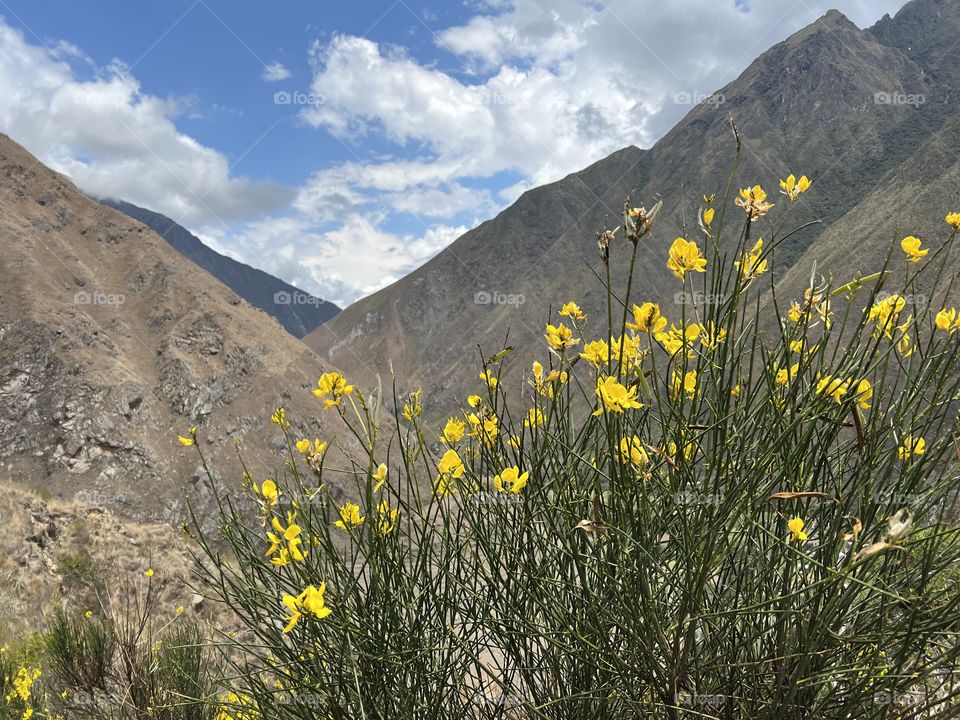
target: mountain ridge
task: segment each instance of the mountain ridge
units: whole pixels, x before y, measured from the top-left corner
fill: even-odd
[[[63,176],[47,168],[7,136],[0,134],[0,282],[5,290],[0,296],[0,480],[35,488],[62,500],[83,500],[139,522],[160,521],[176,525],[187,519],[190,504],[206,523],[215,522],[216,497],[242,497],[243,470],[237,458],[237,446],[248,455],[255,482],[281,469],[287,445],[269,418],[278,404],[286,405],[293,431],[301,437],[326,437],[326,418],[310,390],[328,365],[273,320],[189,260],[145,226],[112,209],[93,202]],[[176,442],[194,424],[205,456],[216,473],[212,488],[194,450]]]
[[[159,213],[119,200],[107,198],[94,198],[97,202],[117,210],[149,227],[170,243],[177,251],[214,276],[250,303],[273,317],[292,335],[301,338],[339,312],[339,307],[305,292],[286,282],[261,270],[219,253],[206,245],[199,238],[171,219]]]

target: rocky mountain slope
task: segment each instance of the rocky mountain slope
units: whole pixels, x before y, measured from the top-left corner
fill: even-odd
[[[186,519],[188,501],[210,522],[211,495],[193,448],[180,447],[176,437],[197,424],[202,449],[219,475],[222,492],[237,492],[242,478],[233,443],[240,442],[257,480],[281,472],[283,438],[269,419],[277,404],[285,405],[298,433],[326,436],[320,403],[309,393],[326,364],[276,322],[188,260],[146,226],[89,199],[64,177],[46,168],[8,137],[0,135],[0,448],[0,480],[30,486],[61,500],[78,499],[135,521],[163,521],[175,525]]]
[[[286,330],[297,337],[302,337],[338,313],[340,308],[301,290],[269,274],[214,251],[186,229],[165,216],[123,201],[100,199],[101,203],[117,210],[149,227],[165,239],[179,252],[215,277],[251,304],[277,319]]]
[[[811,176],[817,188],[796,203],[791,225],[817,219],[823,222],[796,235],[777,252],[773,265],[781,276],[811,249],[838,243],[820,236],[841,218],[852,218],[845,230],[846,246],[868,234],[889,244],[894,228],[882,228],[851,212],[881,193],[900,168],[908,168],[919,146],[941,131],[957,115],[958,77],[950,47],[960,33],[960,4],[950,0],[915,0],[897,14],[864,31],[834,10],[757,58],[740,77],[699,106],[649,151],[628,147],[556,183],[530,191],[497,217],[464,235],[419,270],[349,308],[307,336],[306,342],[334,364],[361,357],[367,366],[385,374],[390,364],[410,385],[419,385],[442,406],[476,386],[477,344],[488,354],[500,348],[509,331],[510,343],[536,351],[549,310],[572,298],[597,317],[603,292],[593,273],[602,271],[593,241],[597,229],[616,226],[624,198],[631,194],[635,204],[652,205],[657,194],[664,198],[664,209],[654,234],[644,240],[638,256],[640,297],[658,301],[667,317],[676,317],[683,301],[664,261],[670,242],[694,222],[702,194],[723,193],[735,151],[729,118],[736,120],[743,143],[744,157],[734,182],[738,187],[761,182],[774,196],[778,180],[791,172]],[[616,277],[623,278],[630,249],[622,243],[612,249]],[[935,163],[924,170],[940,178],[946,170],[945,163]],[[900,218],[913,210],[900,199]]]

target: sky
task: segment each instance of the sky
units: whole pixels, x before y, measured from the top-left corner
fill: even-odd
[[[341,307],[392,283],[436,254],[460,235],[510,205],[526,189],[562,178],[629,144],[648,148],[696,104],[732,80],[766,49],[835,8],[863,28],[903,6],[904,0],[467,0],[460,2],[401,0],[255,2],[251,0],[97,0],[0,0],[0,129],[91,195],[125,200],[169,216],[219,251],[277,276]]]

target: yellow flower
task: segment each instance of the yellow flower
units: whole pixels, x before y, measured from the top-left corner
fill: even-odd
[[[789,369],[785,368],[782,368],[777,371],[776,378],[776,384],[781,387],[789,384],[792,379],[797,376],[799,368],[799,364],[797,363],[792,365]]]
[[[296,442],[295,446],[297,450],[301,453],[306,453],[310,449],[311,445],[310,441],[306,439],[301,439]]]
[[[529,473],[525,471],[521,474],[517,466],[506,468],[493,478],[493,484],[498,492],[505,493],[519,494],[521,490],[525,487]]]
[[[398,521],[399,509],[391,509],[388,503],[384,500],[378,505],[376,525],[377,531],[380,535],[384,536],[394,531],[398,525]]]
[[[633,322],[627,322],[627,328],[639,332],[645,332],[658,333],[663,331],[667,323],[667,319],[660,314],[660,309],[657,304],[650,302],[645,302],[639,307],[634,304],[632,308]]]
[[[296,596],[284,594],[282,598],[282,603],[290,613],[287,624],[283,630],[284,635],[289,633],[296,625],[305,613],[311,614],[318,619],[322,619],[331,614],[332,610],[325,605],[325,598],[326,584],[322,582],[319,588],[312,585],[306,587],[300,595]]]
[[[484,414],[482,420],[477,414],[470,414],[467,419],[471,427],[471,434],[476,437],[480,438],[483,443],[489,447],[493,446],[499,431],[498,418],[492,414]]]
[[[177,615],[181,615],[185,613],[185,607],[181,606],[178,606],[175,611]]]
[[[906,306],[906,299],[898,295],[892,294],[878,301],[869,309],[868,320],[875,323],[873,334],[878,339],[882,334],[893,340],[893,332],[897,327],[897,322],[900,314]]]
[[[457,417],[450,417],[446,423],[443,431],[442,438],[447,444],[453,444],[459,442],[463,437],[465,430],[465,423]]]
[[[624,464],[631,464],[638,471],[643,470],[647,465],[649,461],[649,457],[639,437],[635,436],[629,438],[621,438],[619,445],[619,461]]]
[[[421,414],[422,410],[422,405],[421,401],[422,395],[422,387],[408,394],[407,399],[402,410],[402,415],[407,422],[411,422]]]
[[[280,407],[275,410],[271,416],[271,422],[283,428],[289,427],[289,423],[286,421],[284,408]]]
[[[93,617],[93,612],[90,610],[88,610],[84,613],[84,617],[88,619]]]
[[[537,407],[533,407],[528,411],[528,416],[524,421],[524,425],[527,427],[534,427],[542,425],[545,422],[546,418],[543,412]]]
[[[188,431],[188,437],[178,436],[178,440],[182,446],[190,446],[195,444],[195,442],[197,431],[197,427],[193,425]]]
[[[555,394],[557,386],[561,386],[567,383],[568,377],[568,372],[555,370],[549,373],[536,387],[538,393],[553,398]]]
[[[473,394],[468,396],[467,401],[471,408],[476,408],[482,403],[482,398],[478,395]]]
[[[489,370],[485,370],[479,374],[479,379],[488,385],[491,389],[495,389],[498,384],[498,378]]]
[[[362,525],[365,519],[360,512],[360,507],[356,504],[348,502],[338,509],[340,519],[333,524],[341,530],[347,530],[348,525],[356,527]]]
[[[307,463],[316,471],[319,472],[322,466],[322,462],[328,445],[327,441],[322,442],[317,438],[315,438],[312,450],[308,448],[305,454]]]
[[[861,379],[857,385],[855,390],[855,394],[858,405],[861,409],[865,410],[870,408],[874,392],[871,383],[866,379]]]
[[[898,458],[904,461],[908,460],[915,455],[919,456],[924,454],[926,444],[924,438],[920,437],[916,438],[912,436],[908,435],[903,440],[898,449]]]
[[[958,310],[954,308],[945,309],[938,312],[935,319],[937,329],[951,334],[960,330],[960,317],[958,317]]]
[[[667,266],[677,278],[683,281],[687,272],[705,272],[707,261],[701,254],[700,250],[695,242],[690,242],[679,236],[671,246],[669,252]]]
[[[837,404],[842,403],[843,397],[849,391],[849,381],[827,375],[819,379],[817,386],[817,392],[833,398]]]
[[[788,528],[790,532],[789,540],[793,542],[802,542],[808,540],[808,535],[804,530],[805,524],[803,519],[799,517],[795,517],[788,521]]]
[[[144,574],[147,578],[151,578],[155,575],[155,571],[151,568],[147,568],[149,569],[145,570]]]
[[[641,343],[638,337],[630,335],[626,335],[621,338],[611,338],[610,343],[610,357],[629,371],[637,372],[644,356],[647,353],[641,347]]]
[[[763,238],[759,238],[750,252],[743,256],[743,259],[734,263],[736,267],[740,270],[741,277],[746,283],[758,277],[767,270],[767,259],[761,259],[762,254],[763,242]]]
[[[960,230],[960,212],[956,212],[950,213],[946,216],[946,222],[950,225],[956,230]]]
[[[901,334],[896,346],[899,353],[904,357],[911,357],[916,351],[916,347],[912,345],[912,340],[908,330],[909,325],[911,321],[909,321],[903,325],[902,325],[897,328]]]
[[[760,185],[756,185],[751,188],[740,189],[740,197],[735,200],[736,205],[743,208],[751,221],[756,220],[764,216],[774,205],[766,201],[767,195]]]
[[[709,350],[713,350],[719,345],[726,341],[727,335],[727,329],[723,328],[717,329],[713,321],[708,321],[708,324],[699,324],[699,338],[703,347]]]
[[[456,486],[451,477],[443,474],[439,474],[436,479],[434,489],[436,496],[440,498],[443,498],[456,493]]]
[[[642,408],[642,404],[636,400],[636,388],[630,388],[629,390],[619,383],[615,377],[610,376],[603,378],[598,378],[596,394],[600,401],[600,406],[593,414],[598,415],[608,412],[622,413],[626,410]]]
[[[464,468],[463,463],[458,453],[454,449],[449,449],[443,455],[438,466],[438,475],[435,482],[435,492],[440,498],[456,493],[456,483],[453,481],[460,478],[464,475]]]
[[[561,322],[559,325],[555,326],[551,324],[546,324],[545,337],[548,345],[554,350],[558,352],[562,352],[568,348],[578,344],[580,340],[572,337],[572,330]]]
[[[671,356],[675,355],[683,349],[689,357],[693,357],[693,345],[699,338],[701,331],[700,325],[695,323],[690,323],[685,329],[681,326],[679,328],[672,324],[668,332],[657,332],[654,337]]]
[[[372,478],[375,482],[373,489],[376,492],[382,487],[386,480],[388,469],[386,465],[382,463],[378,465],[376,472],[372,476]]]
[[[734,399],[739,398],[742,392],[742,387],[738,382],[731,390],[731,395]]]
[[[579,356],[595,367],[598,368],[608,363],[610,355],[610,351],[607,342],[603,340],[597,340],[584,345],[584,350]]]
[[[930,252],[928,249],[922,249],[921,245],[922,241],[918,238],[913,236],[906,236],[901,242],[901,247],[910,262],[917,263]]]
[[[453,478],[457,479],[461,478],[464,472],[464,466],[462,460],[459,455],[455,450],[451,449],[444,453],[438,466],[439,472],[444,475],[448,475]]]
[[[586,315],[577,304],[571,301],[563,305],[559,312],[560,316],[568,317],[577,322],[581,322],[586,319]]]
[[[271,561],[274,565],[281,566],[288,564],[289,560],[301,561],[305,559],[306,553],[302,548],[303,541],[301,537],[302,529],[294,521],[294,513],[289,513],[287,520],[288,524],[285,528],[277,517],[273,517],[271,523],[275,532],[267,532],[267,538],[271,544],[265,556],[270,557],[276,555]]]
[[[679,398],[682,391],[689,399],[693,399],[695,395],[697,383],[697,371],[688,371],[682,378],[680,372],[674,371],[671,387],[671,396],[675,399]]]
[[[313,394],[317,397],[322,399],[329,395],[332,397],[325,399],[325,408],[329,409],[340,405],[343,396],[351,394],[354,390],[354,386],[348,384],[344,376],[337,372],[325,372],[317,381],[317,388],[313,390]]]
[[[780,185],[781,193],[787,196],[792,203],[799,195],[807,191],[812,184],[805,175],[800,177],[799,182],[792,173],[786,180],[780,180]]]
[[[266,479],[259,488],[254,483],[253,488],[255,494],[262,498],[265,510],[268,510],[277,504],[280,492],[275,482],[271,479]]]
[[[702,214],[703,224],[708,227],[710,226],[715,215],[715,208],[709,208],[704,210]]]
[[[788,317],[791,322],[798,323],[800,322],[803,316],[803,309],[796,301],[792,301],[790,307],[788,311]]]

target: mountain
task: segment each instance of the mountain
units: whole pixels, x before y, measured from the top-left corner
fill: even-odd
[[[142,224],[93,201],[6,136],[0,138],[0,481],[32,489],[55,500],[83,502],[136,521],[182,522],[192,501],[205,521],[216,522],[210,510],[213,498],[194,449],[181,447],[176,437],[197,424],[200,445],[211,467],[219,474],[219,493],[239,495],[242,472],[233,443],[240,444],[256,481],[282,471],[285,442],[270,417],[278,403],[285,405],[297,435],[328,437],[320,403],[309,393],[326,364],[273,320],[172,248],[168,242]]]
[[[170,243],[177,251],[208,272],[251,304],[277,319],[286,330],[297,337],[302,337],[338,313],[340,308],[301,290],[265,272],[242,263],[214,251],[183,227],[163,215],[126,202],[108,199],[97,199],[101,203],[117,210],[149,227]]]
[[[779,247],[772,261],[780,278],[799,262],[807,264],[824,233],[859,206],[890,190],[889,183],[911,164],[919,147],[957,118],[958,72],[949,49],[960,31],[960,5],[953,0],[914,0],[893,18],[886,17],[873,28],[863,30],[834,10],[757,58],[742,75],[692,111],[647,152],[630,146],[560,181],[525,193],[513,206],[464,235],[417,271],[350,307],[304,339],[331,363],[347,366],[359,360],[385,375],[390,367],[411,386],[421,385],[436,405],[445,406],[477,386],[478,344],[486,356],[508,343],[523,347],[524,364],[533,352],[545,356],[541,330],[551,311],[573,298],[596,320],[594,334],[601,335],[602,289],[595,275],[602,272],[593,237],[603,226],[616,227],[625,197],[650,207],[658,195],[664,199],[663,211],[653,234],[642,241],[638,255],[637,298],[657,301],[668,318],[678,317],[684,300],[664,262],[670,242],[693,224],[703,194],[723,194],[736,151],[729,118],[736,120],[744,155],[734,180],[736,188],[760,183],[774,196],[779,178],[802,173],[814,180],[815,190],[793,204],[791,226],[820,220]],[[860,222],[849,225],[845,241],[825,239],[848,253],[845,269],[851,271],[852,243],[863,243],[865,234],[889,244],[894,228]],[[611,249],[615,285],[622,288],[630,248],[621,241]],[[903,226],[921,209],[899,199],[896,204]],[[947,170],[943,161],[923,169],[937,178]],[[772,216],[760,224],[767,236]]]

